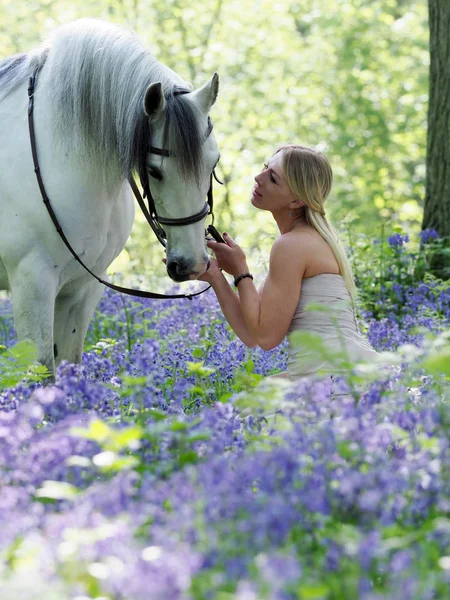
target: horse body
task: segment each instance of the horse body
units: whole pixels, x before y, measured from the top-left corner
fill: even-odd
[[[56,360],[80,361],[86,331],[104,288],[76,262],[57,233],[45,207],[34,175],[27,120],[27,77],[38,64],[40,69],[35,97],[35,126],[38,157],[47,193],[64,232],[74,249],[86,265],[100,277],[104,277],[107,268],[124,247],[134,220],[134,202],[126,177],[137,164],[138,156],[164,172],[164,182],[150,181],[152,191],[159,211],[167,217],[194,214],[206,195],[210,171],[214,167],[218,152],[213,138],[207,140],[200,154],[204,164],[197,179],[181,176],[176,156],[164,159],[147,155],[150,136],[153,146],[171,139],[167,134],[165,89],[155,85],[136,68],[140,60],[134,62],[135,90],[125,90],[121,109],[115,105],[122,92],[113,88],[114,77],[120,80],[120,68],[125,71],[128,65],[122,65],[129,37],[117,28],[87,19],[62,29],[53,46],[21,60],[22,78],[0,100],[0,289],[11,290],[15,323],[19,339],[29,338],[37,344],[39,360],[53,373]],[[175,268],[178,280],[196,277],[204,271],[207,262],[202,223],[183,227],[167,227],[167,260],[185,266],[182,274]],[[186,94],[195,114],[198,128],[205,127],[212,92],[205,86],[200,90]],[[182,79],[138,48],[147,62],[151,63],[159,80],[163,77],[166,90],[181,84]],[[99,72],[94,72],[97,57],[83,55],[83,47],[103,49],[112,36],[119,50],[116,62],[113,48],[108,47],[109,56],[99,63]],[[63,80],[59,98],[55,92],[55,77],[66,67],[66,80],[76,76],[76,84],[71,91]],[[134,155],[121,147],[122,126],[129,145],[137,145],[136,137],[141,137],[146,147],[137,148]],[[72,44],[75,57],[72,64],[64,65],[63,43]],[[143,112],[127,122],[124,106],[129,101],[131,110]],[[0,94],[11,78],[3,76],[0,62]],[[69,96],[75,88],[87,97],[80,100]],[[95,112],[92,102],[105,102],[105,107]],[[87,65],[93,72],[82,74],[81,64]],[[109,135],[101,139],[103,128],[109,128]],[[80,123],[80,114],[92,123]],[[90,82],[82,82],[83,76],[90,77]],[[94,90],[98,79],[101,90]],[[112,96],[104,99],[105,90]]]

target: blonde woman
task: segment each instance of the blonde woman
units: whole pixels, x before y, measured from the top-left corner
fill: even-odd
[[[351,361],[370,360],[377,355],[358,329],[354,308],[355,286],[350,264],[335,230],[326,216],[324,204],[332,185],[332,169],[325,155],[311,148],[297,145],[284,145],[279,147],[255,179],[251,202],[255,208],[271,212],[280,232],[271,249],[268,275],[259,291],[255,288],[244,252],[227,233],[222,234],[226,244],[210,241],[207,246],[215,253],[216,259],[211,259],[210,269],[200,278],[210,283],[216,294],[225,317],[232,328],[245,345],[270,350],[279,345],[285,337],[299,330],[320,336],[328,353],[343,351]],[[293,379],[325,372],[336,373],[336,365],[317,353],[306,344],[288,344],[287,376]],[[235,292],[222,273],[221,269],[234,277]],[[308,304],[322,305],[325,310],[307,310]]]

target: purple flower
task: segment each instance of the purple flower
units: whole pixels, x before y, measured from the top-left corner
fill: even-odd
[[[382,496],[380,492],[376,490],[367,490],[362,493],[359,498],[358,503],[360,508],[364,511],[370,512],[374,511],[378,508],[379,504],[382,499]]]
[[[299,577],[321,582],[332,570],[336,598],[348,595],[349,560],[361,600],[404,598],[414,600],[422,592],[408,571],[430,555],[446,556],[448,533],[443,515],[448,513],[450,449],[447,412],[442,397],[445,388],[412,364],[361,386],[362,391],[354,394],[354,381],[345,377],[297,382],[284,396],[269,396],[264,386],[253,388],[254,376],[285,369],[286,345],[269,352],[244,347],[225,323],[213,293],[190,302],[125,299],[109,290],[103,297],[90,328],[82,365],[61,364],[53,387],[22,383],[0,393],[0,551],[11,557],[22,544],[38,543],[42,581],[64,585],[68,595],[105,597],[119,599],[187,598],[196,595],[212,600],[225,590],[238,598],[255,600],[267,591],[275,599],[292,600]],[[432,281],[415,284],[405,275],[411,264],[403,252],[387,252],[385,273],[391,279],[372,288],[373,302],[361,313],[375,348],[392,350],[408,342],[424,352],[424,336],[417,326],[429,332],[441,331],[450,325],[450,288]],[[390,537],[402,537],[401,527],[419,534],[410,548],[387,552]],[[9,304],[0,304],[3,329],[1,344],[14,343]],[[447,585],[445,570],[429,567],[430,596]],[[200,362],[216,371],[204,378],[191,374],[187,362]],[[52,499],[39,494],[54,483],[54,487],[70,494]],[[402,248],[408,237],[396,234],[392,248]],[[92,440],[77,434],[74,428],[92,428]],[[101,465],[97,458],[102,454],[119,466]],[[76,564],[76,578],[60,581]],[[428,531],[431,518],[435,531]]]
[[[419,233],[419,237],[422,243],[426,244],[439,238],[439,235],[437,231],[432,228],[428,228],[423,230]]]
[[[397,233],[395,234],[387,237],[387,241],[390,246],[393,247],[401,247],[406,243],[409,241],[409,237],[406,233],[406,235],[399,234],[401,233]]]
[[[337,543],[332,540],[329,544],[325,558],[325,562],[327,570],[332,571],[337,571],[339,568],[342,555],[343,554],[342,549]]]
[[[372,560],[377,556],[378,556],[381,550],[381,536],[379,530],[373,530],[367,534],[360,543],[359,548],[359,559],[361,566],[364,571],[368,571],[372,563]]]
[[[392,572],[397,573],[406,570],[410,568],[412,564],[412,555],[410,551],[406,550],[402,550],[397,552],[392,556],[390,566]]]

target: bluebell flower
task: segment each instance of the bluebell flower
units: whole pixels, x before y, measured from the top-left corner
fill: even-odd
[[[401,247],[406,243],[409,241],[409,237],[407,234],[403,235],[399,233],[397,233],[387,237],[387,241],[390,246],[393,247]]]
[[[447,585],[444,569],[430,570],[430,581],[419,583],[408,571],[422,560],[431,543],[433,552],[445,556],[448,534],[436,515],[449,513],[447,472],[449,467],[448,421],[440,387],[414,363],[406,362],[388,378],[379,375],[358,397],[346,377],[298,382],[278,397],[270,397],[263,386],[235,392],[236,373],[245,368],[262,375],[285,369],[286,345],[269,352],[244,347],[225,322],[213,293],[189,303],[125,299],[110,290],[104,294],[89,331],[82,365],[61,364],[53,386],[23,383],[0,393],[0,549],[6,556],[17,543],[38,544],[42,578],[62,585],[68,594],[91,596],[84,581],[95,581],[97,595],[118,599],[188,598],[192,581],[207,578],[207,598],[217,598],[224,590],[242,600],[247,592],[259,600],[266,585],[274,599],[292,600],[296,578],[321,582],[331,570],[343,597],[349,559],[355,567],[360,600],[422,597],[421,584],[433,592]],[[397,270],[388,265],[389,285],[378,287],[370,308],[361,312],[370,340],[377,349],[393,350],[409,342],[424,356],[427,332],[440,332],[450,326],[450,288],[431,280],[414,285],[397,276]],[[391,526],[418,529],[432,517],[437,525],[410,548],[385,552]],[[4,345],[15,342],[9,303],[0,304]],[[38,495],[50,480],[62,485],[67,496],[47,500]],[[100,468],[95,459],[104,452],[125,462],[119,470]],[[200,362],[216,371],[199,381],[187,368],[187,362]],[[113,440],[125,439],[131,429],[140,439],[118,450]],[[97,437],[90,439],[74,434],[77,428],[87,429],[97,422]],[[405,271],[411,265],[400,253],[390,253]],[[63,578],[76,564],[77,579]],[[383,575],[382,591],[373,571]],[[195,403],[195,413],[186,412],[187,403]],[[334,392],[345,394],[345,401],[333,398]],[[338,536],[344,525],[349,539]],[[278,420],[268,416],[268,403]]]
[[[439,235],[437,231],[432,228],[428,228],[423,230],[419,233],[419,237],[422,243],[426,244],[439,238]]]

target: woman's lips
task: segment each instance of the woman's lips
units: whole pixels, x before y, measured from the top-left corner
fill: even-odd
[[[252,194],[260,197],[262,196],[256,189],[255,187]]]

